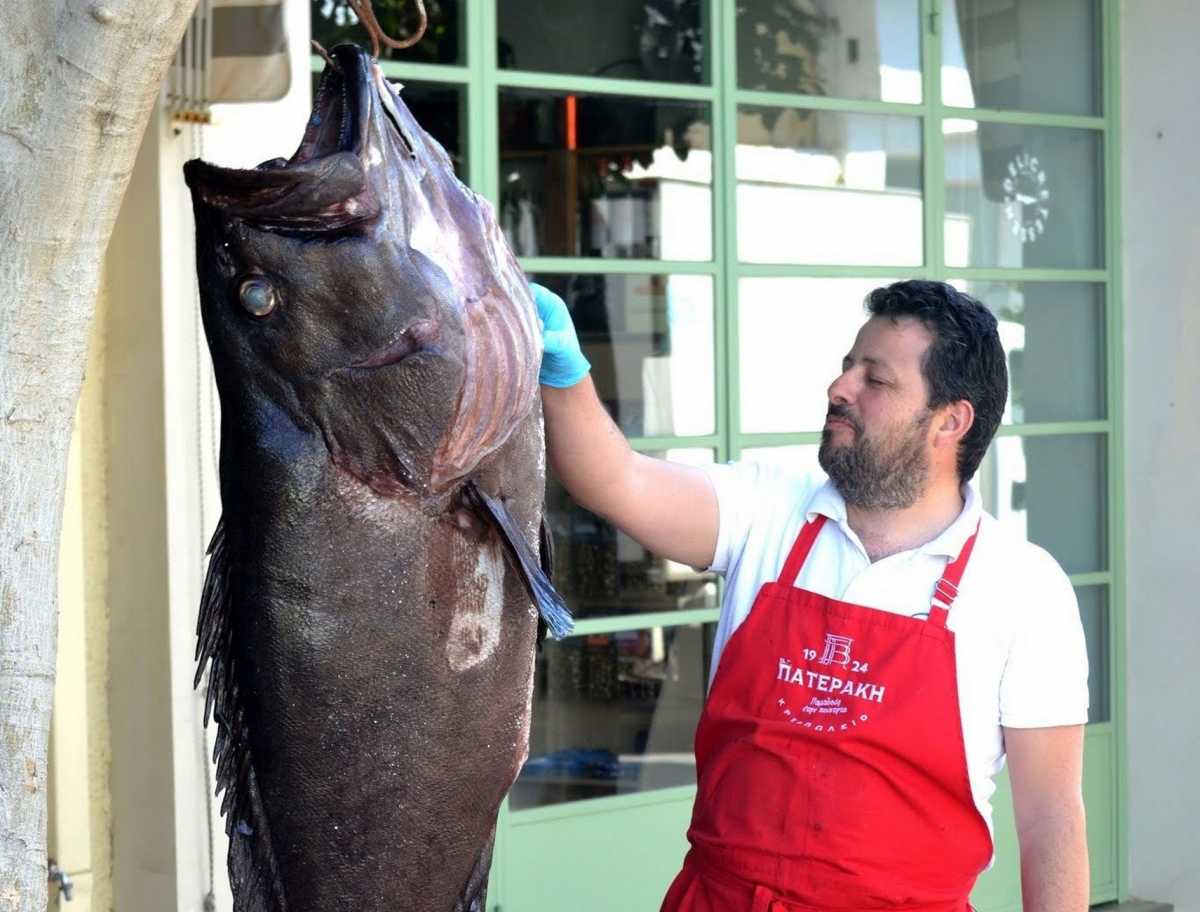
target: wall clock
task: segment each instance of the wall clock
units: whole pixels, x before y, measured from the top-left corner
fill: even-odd
[[[1002,182],[1004,211],[1013,235],[1019,237],[1024,244],[1034,241],[1044,233],[1049,211],[1050,193],[1045,172],[1041,167],[1037,156],[1021,151],[1007,164],[1007,174]]]

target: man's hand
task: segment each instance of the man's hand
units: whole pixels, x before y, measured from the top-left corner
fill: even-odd
[[[1020,851],[1023,904],[1024,912],[1085,912],[1089,903],[1089,871],[1084,809],[1082,797],[1082,763],[1083,725],[1031,729],[1003,728]]]
[[[558,388],[566,388],[576,385],[590,370],[590,364],[582,353],[573,323],[565,303],[559,296],[542,286],[531,283],[540,321],[542,325],[544,350],[538,381],[543,385]]]

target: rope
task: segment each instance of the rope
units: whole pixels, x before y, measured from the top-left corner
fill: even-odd
[[[314,51],[320,55],[325,61],[327,65],[335,71],[340,72],[340,68],[327,51],[317,40],[311,38],[310,43]]]

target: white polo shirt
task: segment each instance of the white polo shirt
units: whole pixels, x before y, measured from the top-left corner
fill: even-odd
[[[819,535],[797,580],[797,586],[840,600],[900,614],[927,614],[934,586],[982,518],[979,535],[946,625],[954,634],[962,726],[973,797],[982,817],[992,826],[993,777],[1005,764],[1001,727],[1030,728],[1086,723],[1088,702],[1086,646],[1074,591],[1065,573],[1046,551],[1012,534],[982,509],[976,492],[967,485],[963,512],[941,535],[921,547],[871,562],[859,538],[848,525],[844,500],[827,478],[749,462],[707,467],[719,502],[719,535],[712,570],[726,575],[726,585],[709,679],[715,674],[724,646],[749,613],[762,584],[776,580],[803,523],[821,514],[829,519]]]

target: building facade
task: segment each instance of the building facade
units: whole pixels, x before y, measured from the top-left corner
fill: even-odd
[[[1092,663],[1084,781],[1094,904],[1141,896],[1200,912],[1190,777],[1200,726],[1187,698],[1188,662],[1196,653],[1195,566],[1190,524],[1200,502],[1187,454],[1199,436],[1195,348],[1200,332],[1186,281],[1196,269],[1196,110],[1180,107],[1200,32],[1200,9],[1170,0],[649,0],[427,0],[431,28],[414,49],[385,54],[381,65],[426,129],[448,149],[460,177],[491,202],[526,272],[567,299],[604,403],[636,449],[693,464],[748,458],[814,466],[828,385],[863,316],[864,293],[895,278],[942,278],[980,298],[997,314],[1013,383],[1001,430],[976,479],[987,510],[1058,558],[1075,585]],[[197,314],[190,206],[179,168],[191,156],[249,166],[295,148],[323,62],[307,41],[366,40],[343,0],[288,0],[279,8],[292,80],[278,102],[217,106],[207,127],[173,118],[169,98],[154,113],[109,253],[79,421],[64,530],[60,679],[52,748],[52,854],[77,882],[79,903],[102,910],[229,909],[220,821],[212,804],[200,699],[191,691],[193,631],[206,543],[220,511],[215,486],[216,406]],[[489,909],[655,910],[679,864],[695,786],[691,739],[704,697],[721,581],[649,554],[550,483],[546,502],[556,545],[556,582],[578,617],[576,634],[539,652],[530,758],[501,813]],[[1002,774],[995,800],[998,862],[980,881],[972,902],[988,912],[1021,908],[1011,808]],[[391,34],[410,28],[407,3],[375,1]]]

